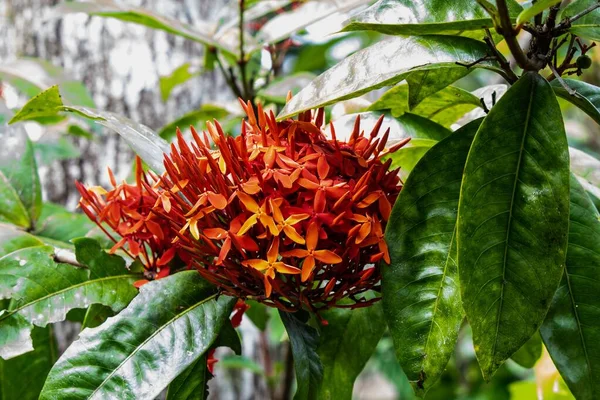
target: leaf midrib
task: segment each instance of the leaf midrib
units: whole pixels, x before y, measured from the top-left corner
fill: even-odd
[[[34,300],[8,312],[0,318],[0,322],[17,313],[25,308],[48,299],[56,296],[63,293],[91,284],[99,283],[107,281],[128,278],[133,278],[136,276],[131,274],[124,275],[120,275],[101,278],[93,280],[88,280],[80,283],[60,290],[49,294]]]
[[[92,399],[95,394],[111,379],[124,364],[137,354],[137,352],[141,349],[158,334],[175,321],[187,314],[198,307],[203,305],[207,302],[214,299],[219,294],[216,293],[202,300],[181,313],[176,315],[165,323],[159,328],[152,333],[149,337],[137,346],[131,354],[124,359],[98,386],[90,395],[87,399]]]
[[[535,93],[535,82],[532,81],[529,102],[526,117],[525,125],[523,131],[523,136],[520,147],[518,163],[517,164],[511,199],[507,224],[507,231],[505,241],[505,247],[503,259],[502,283],[500,297],[500,301],[494,338],[494,342],[492,350],[492,363],[493,365],[496,352],[501,316],[503,307],[504,293],[507,282],[506,281],[507,258],[509,245],[510,234],[511,230],[517,185],[519,181],[521,167],[521,163],[523,158],[525,142],[527,137],[532,110],[534,93]]]

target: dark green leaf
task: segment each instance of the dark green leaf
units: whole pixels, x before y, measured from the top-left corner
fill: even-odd
[[[458,225],[458,252],[462,302],[473,331],[473,340],[479,362],[485,379],[489,379],[501,364],[522,346],[539,329],[563,272],[567,245],[569,169],[568,145],[559,106],[550,85],[538,74],[527,73],[511,87],[486,117],[474,140],[466,163],[460,198]]]
[[[170,75],[161,76],[159,80],[160,91],[162,100],[165,101],[168,99],[173,89],[177,86],[182,84],[186,82],[192,78],[197,76],[201,74],[202,72],[193,67],[190,63],[185,63],[179,67],[174,70]],[[212,55],[212,52],[208,51],[206,52]]]
[[[490,17],[483,8],[477,5],[475,0],[457,0],[440,2],[436,0],[379,0],[374,5],[350,19],[346,24],[344,31],[361,30],[372,30],[388,34],[401,35],[446,34],[453,35],[468,31],[494,27]],[[516,17],[522,9],[514,0],[508,1],[511,16]]]
[[[46,60],[34,58],[22,58],[4,65],[0,65],[0,79],[9,83],[22,92],[28,97],[32,97],[38,94],[45,89],[53,85],[58,85],[61,87],[65,100],[69,103],[87,107],[95,107],[95,103],[87,89],[82,83],[74,80],[59,67],[50,63]]]
[[[56,346],[56,341],[51,327],[41,328],[36,327],[32,332],[32,339],[35,350],[7,361],[0,359],[0,400],[37,400],[42,389],[45,380],[52,366],[58,357]]]
[[[323,366],[319,357],[317,350],[319,343],[319,337],[318,333],[314,328],[299,320],[295,314],[280,311],[280,315],[289,337],[293,356],[296,376],[297,388],[294,400],[307,400],[317,398],[320,386],[323,379]]]
[[[245,314],[254,324],[259,330],[263,331],[266,329],[269,318],[269,314],[267,308],[268,307],[263,304],[255,301],[249,300],[245,302],[251,307],[246,310]]]
[[[545,344],[556,366],[577,399],[584,400],[597,399],[600,395],[600,304],[598,294],[600,290],[600,215],[576,178],[572,175],[571,180],[569,242],[567,251],[566,270],[560,286],[554,297],[552,304],[540,331]]]
[[[525,368],[533,368],[537,361],[541,357],[543,349],[541,337],[537,331],[518,351],[511,356],[511,359],[520,365]]]
[[[573,22],[569,31],[573,34],[589,40],[600,40],[600,10],[596,9],[579,19]],[[587,9],[592,5],[597,4],[597,0],[575,0],[561,12],[560,17],[565,18],[572,17]]]
[[[550,83],[556,94],[579,108],[600,124],[600,88],[582,81],[571,79],[563,79],[564,82],[572,89],[577,92],[573,95],[569,94],[563,87],[558,80],[554,80]]]
[[[452,132],[447,128],[425,117],[410,113],[406,113],[397,119],[403,130],[404,137],[409,137],[423,139],[429,139],[439,141],[449,136]]]
[[[581,177],[577,177],[579,182],[583,187],[594,204],[596,208],[600,211],[600,188],[592,184],[585,179]]]
[[[419,103],[416,107],[410,110],[413,113],[424,117],[442,125],[448,127],[462,116],[480,105],[479,98],[467,91],[453,86],[448,86],[430,95]],[[377,101],[370,106],[368,110],[390,110],[393,116],[398,117],[409,111],[409,91],[410,93],[409,85],[401,84],[389,90]]]
[[[377,43],[348,57],[318,77],[289,101],[277,118],[282,119],[292,116],[306,110],[316,108],[361,95],[374,89],[395,84],[403,80],[412,72],[435,69],[456,68],[456,62],[469,63],[479,60],[487,54],[488,50],[484,43],[469,38],[444,36],[417,36],[413,37],[394,37]],[[494,63],[484,61],[474,67],[498,70]]]
[[[147,284],[141,287],[139,294],[126,309],[97,328],[87,329],[81,333],[79,339],[71,345],[54,366],[44,386],[40,400],[59,399],[154,398],[174,379],[208,350],[217,338],[219,330],[228,319],[234,300],[222,295],[217,301],[217,291],[202,279],[196,271],[185,271]]]
[[[160,129],[158,133],[159,136],[166,140],[172,140],[176,135],[176,129],[178,128],[183,131],[189,128],[192,124],[196,129],[200,131],[204,129],[206,121],[214,119],[220,119],[228,115],[229,113],[226,109],[217,105],[209,104],[204,104],[199,109],[186,114]]]
[[[409,87],[408,108],[412,110],[427,97],[445,88],[461,78],[467,75],[473,70],[459,66],[454,68],[447,68],[436,70],[429,70],[416,72],[409,75],[406,80]]]
[[[99,304],[92,304],[86,311],[83,317],[82,321],[81,330],[88,328],[94,328],[100,325],[106,321],[106,319],[115,315],[114,311],[110,307]]]
[[[329,323],[321,329],[320,341],[317,351],[322,363],[324,372],[323,380],[317,398],[325,400],[351,400],[354,382],[373,353],[385,329],[385,323],[380,302],[372,306],[358,309],[336,308],[323,312],[322,317]]]
[[[236,54],[235,46],[222,40],[215,40],[215,33],[216,27],[211,23],[204,21],[195,21],[194,27],[179,21],[156,13],[146,9],[128,6],[119,4],[111,0],[104,0],[101,2],[63,2],[56,6],[53,10],[54,15],[58,17],[70,13],[84,13],[97,16],[114,18],[122,21],[134,23],[154,29],[161,30],[179,36],[210,46],[215,47],[233,56]]]
[[[203,354],[195,361],[190,365],[169,384],[167,395],[167,400],[205,400],[208,396],[208,382],[212,377],[207,368],[207,354]],[[222,327],[212,347],[213,348],[225,346],[233,349],[236,354],[241,354],[241,343],[237,333],[230,323],[224,322]],[[218,360],[221,367],[224,360]]]
[[[169,400],[206,400],[209,396],[207,383],[213,377],[208,370],[207,365],[207,354],[203,354],[190,365],[169,384],[166,399]]]
[[[463,315],[458,284],[455,231],[461,182],[465,163],[472,141],[482,120],[478,120],[470,123],[436,145],[421,159],[407,180],[392,212],[386,231],[386,240],[389,246],[392,265],[383,268],[382,293],[387,323],[394,341],[397,356],[404,370],[417,392],[424,393],[436,382],[444,370],[454,349]]]
[[[98,123],[117,132],[148,165],[157,173],[164,173],[163,158],[165,153],[169,152],[168,143],[147,127],[115,114],[108,112],[94,110],[84,107],[66,105],[62,102],[58,87],[53,86],[28,101],[22,109],[15,114],[10,123],[31,119],[34,116],[50,116],[65,112],[74,113],[94,120]]]
[[[109,255],[102,251],[97,243],[90,239],[80,239],[75,242],[77,261],[90,268],[80,268],[54,261],[55,249],[49,246],[40,246],[21,249],[0,258],[0,298],[13,298],[9,311],[0,312],[0,357],[8,359],[32,350],[30,332],[34,325],[44,327],[48,324],[64,320],[68,311],[75,308],[87,308],[90,304],[98,303],[110,306],[116,313],[124,308],[138,292],[132,285],[139,277],[126,270],[124,260],[115,255]]]

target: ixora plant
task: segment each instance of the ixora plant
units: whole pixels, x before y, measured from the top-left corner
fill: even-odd
[[[592,64],[589,52],[600,31],[600,1],[537,0],[526,8],[513,1],[380,0],[348,20],[344,31],[369,30],[390,36],[349,56],[288,98],[278,116],[245,72],[254,50],[246,47],[241,33],[239,55],[229,47],[216,50],[225,59],[238,57],[239,77],[223,69],[233,87],[250,99],[239,102],[246,116],[236,137],[215,121],[207,123],[205,133],[192,129],[188,138],[179,132],[171,145],[150,130],[118,116],[62,101],[57,85],[37,95],[12,117],[11,123],[73,113],[117,130],[138,154],[134,183],[118,183],[111,174],[111,188],[78,185],[81,209],[111,241],[73,238],[74,249],[36,234],[41,199],[30,142],[24,142],[20,168],[1,167],[0,194],[6,206],[0,213],[6,221],[26,229],[3,230],[0,264],[0,298],[11,300],[0,304],[0,356],[8,360],[29,352],[44,352],[34,328],[63,320],[70,309],[87,309],[82,333],[53,366],[41,390],[40,399],[152,399],[168,387],[167,399],[204,399],[216,346],[242,350],[235,329],[251,301],[278,309],[290,340],[296,377],[296,399],[350,399],[354,382],[387,328],[398,359],[418,396],[425,396],[443,374],[455,349],[461,326],[468,321],[482,375],[488,381],[509,358],[529,367],[540,357],[542,342],[575,399],[600,399],[600,223],[598,185],[579,164],[582,153],[569,148],[557,96],[575,105],[600,124],[600,88],[565,76],[579,75]],[[386,86],[394,86],[349,123],[326,121],[325,107]],[[120,18],[197,39],[189,29],[134,11],[85,7],[85,3],[65,3],[96,15]],[[509,84],[484,87],[471,94],[450,85],[477,68],[495,72]],[[497,46],[504,41],[516,65],[508,61]],[[474,118],[471,109],[481,106],[483,118]],[[522,45],[520,31],[528,34],[526,50]],[[364,122],[379,112],[375,122],[365,128]]]

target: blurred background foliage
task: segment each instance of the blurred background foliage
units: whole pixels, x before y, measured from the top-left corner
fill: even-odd
[[[114,10],[140,7],[149,11],[142,17],[157,30],[125,21],[77,12],[77,3],[52,0],[0,0],[0,138],[4,147],[2,165],[19,161],[6,155],[12,148],[9,139],[26,134],[30,137],[41,180],[44,202],[35,226],[23,226],[30,232],[50,240],[65,241],[89,232],[91,223],[74,209],[77,200],[73,180],[108,183],[102,165],[109,165],[120,180],[129,177],[134,154],[118,136],[88,120],[76,117],[43,118],[10,127],[6,124],[15,109],[46,88],[58,83],[65,103],[100,109],[122,114],[159,132],[168,142],[174,138],[176,126],[185,131],[189,124],[203,130],[205,121],[217,117],[228,131],[236,135],[242,111],[235,97],[243,96],[279,111],[289,90],[296,93],[315,77],[354,52],[381,39],[383,35],[371,32],[340,32],[346,19],[368,6],[369,1],[338,1],[329,9],[318,2],[246,0],[244,27],[250,44],[260,47],[246,61],[246,87],[232,87],[232,81],[242,82],[231,54],[237,40],[234,28],[239,25],[237,0],[144,0],[96,1]],[[475,357],[468,326],[463,326],[456,352],[442,378],[426,397],[433,400],[573,399],[539,340],[533,340],[498,371],[492,383],[483,382]],[[278,313],[253,302],[240,329],[245,347],[242,357],[221,350],[211,386],[211,398],[269,399],[283,398],[292,379],[290,348]],[[391,339],[386,333],[355,385],[355,399],[414,399],[413,391],[395,357]],[[561,99],[570,145],[600,158],[600,129],[587,115]],[[385,92],[381,89],[328,108],[327,113],[333,120],[366,109]],[[506,83],[498,76],[480,69],[453,84],[469,92],[483,86]],[[79,332],[81,317],[72,312],[71,321],[54,328],[60,353]],[[594,65],[581,79],[600,86],[600,54],[592,51]],[[191,26],[201,41],[164,32],[165,23],[184,32]],[[423,152],[405,155],[402,162],[413,164]],[[141,15],[125,14],[120,19],[135,21]],[[215,45],[198,43],[215,39]],[[8,217],[0,213],[0,222]]]

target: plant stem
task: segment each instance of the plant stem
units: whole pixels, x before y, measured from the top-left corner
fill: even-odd
[[[597,3],[591,6],[577,14],[572,17],[568,17],[564,20],[558,25],[553,29],[556,31],[561,31],[570,28],[571,24],[575,21],[581,18],[600,7],[600,1],[597,2]]]
[[[485,29],[486,35],[484,40],[492,52],[494,56],[497,60],[505,74],[504,78],[511,84],[517,81],[518,79],[517,75],[515,74],[506,58],[500,53],[496,47],[494,40],[489,29]]]
[[[244,99],[247,100],[251,97],[246,74],[246,65],[244,43],[244,18],[245,0],[239,0],[239,49],[240,53],[239,68],[240,68]]]
[[[231,72],[229,73],[226,71],[223,65],[218,56],[217,55],[216,61],[217,59],[217,64],[228,85],[232,90],[237,97],[243,98],[243,95],[240,89],[235,80],[235,78]]]
[[[511,52],[517,63],[523,70],[536,70],[539,69],[535,67],[525,55],[517,39],[517,34],[512,25],[507,5],[506,0],[497,0],[497,6],[501,24],[501,31]]]

